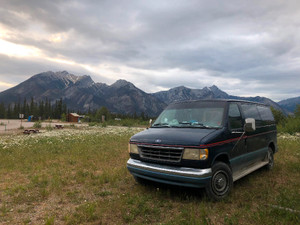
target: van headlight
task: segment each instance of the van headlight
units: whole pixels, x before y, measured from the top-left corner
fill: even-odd
[[[130,144],[129,142],[129,146],[128,149],[129,153],[139,154],[138,147],[136,144]]]
[[[206,160],[208,157],[208,149],[197,149],[189,148],[185,148],[184,150],[183,159],[196,160]]]

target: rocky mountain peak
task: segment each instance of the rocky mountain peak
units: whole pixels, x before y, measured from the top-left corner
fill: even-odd
[[[75,83],[77,85],[85,87],[91,86],[95,84],[95,83],[90,76],[86,75],[85,75],[78,77],[78,78]]]
[[[124,86],[129,86],[131,88],[135,88],[135,86],[131,83],[125,80],[121,79],[118,80],[110,86],[116,88],[126,87]]]
[[[225,92],[221,90],[215,85],[214,85],[210,87],[209,86],[210,91],[212,91],[215,97],[218,98],[229,98],[229,95]]]
[[[184,89],[188,89],[186,87],[182,85],[183,86],[179,86],[174,88],[169,89],[171,90],[174,89],[172,90],[177,89],[181,90]]]

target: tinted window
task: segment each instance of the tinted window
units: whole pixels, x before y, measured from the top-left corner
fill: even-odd
[[[241,106],[245,116],[245,118],[254,118],[256,120],[261,120],[259,113],[255,104],[242,104]]]
[[[257,106],[257,108],[260,114],[262,120],[265,121],[274,121],[274,118],[272,113],[269,107],[263,106]]]
[[[229,109],[229,124],[231,129],[235,129],[242,128],[242,120],[240,112],[237,104],[230,104]]]

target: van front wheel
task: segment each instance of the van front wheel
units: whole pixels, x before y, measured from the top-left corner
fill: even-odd
[[[231,170],[228,165],[222,162],[218,162],[213,165],[212,170],[212,176],[210,181],[206,187],[206,192],[209,198],[213,199],[214,200],[220,200],[226,197],[229,193],[232,187],[233,183],[232,174]]]

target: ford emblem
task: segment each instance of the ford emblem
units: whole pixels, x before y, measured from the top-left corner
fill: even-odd
[[[155,142],[156,143],[161,143],[161,140],[160,139],[156,139]]]

